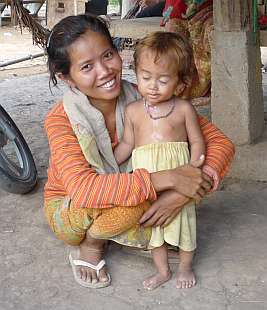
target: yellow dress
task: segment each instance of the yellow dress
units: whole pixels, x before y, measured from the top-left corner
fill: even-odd
[[[154,143],[135,148],[132,154],[132,163],[133,169],[143,168],[147,169],[150,173],[158,171],[176,168],[178,166],[186,164],[189,162],[190,156],[187,142],[162,142],[158,143]],[[195,205],[193,202],[189,202],[169,225],[163,228],[157,227],[152,229],[152,235],[149,244],[149,248],[158,247],[162,245],[165,242],[169,244],[180,248],[185,251],[193,251],[196,247],[196,218]]]

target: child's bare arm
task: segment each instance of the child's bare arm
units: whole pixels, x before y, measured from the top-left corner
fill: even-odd
[[[198,166],[199,158],[200,160],[201,155],[205,155],[205,144],[204,140],[199,124],[197,113],[194,107],[188,102],[186,102],[185,105],[185,121],[186,129],[190,146],[190,150],[191,156],[190,162],[194,167],[194,165]]]
[[[119,165],[129,158],[131,155],[132,151],[134,148],[134,131],[133,124],[131,120],[129,110],[129,106],[128,106],[125,111],[125,121],[123,137],[121,141],[115,149],[114,151],[114,155],[116,160],[118,164]]]

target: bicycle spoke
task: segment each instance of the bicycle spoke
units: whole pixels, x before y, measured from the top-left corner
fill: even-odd
[[[2,168],[6,169],[7,170],[12,172],[13,174],[21,176],[22,174],[23,176],[23,167],[22,167],[18,165],[13,161],[9,158],[3,150],[4,149],[0,149],[0,160]]]

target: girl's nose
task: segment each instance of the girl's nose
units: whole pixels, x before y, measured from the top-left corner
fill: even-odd
[[[155,90],[159,89],[158,88],[158,84],[156,80],[151,80],[150,86],[149,84],[150,89]]]

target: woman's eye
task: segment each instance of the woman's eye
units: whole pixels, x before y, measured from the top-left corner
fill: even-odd
[[[87,64],[85,65],[80,69],[83,71],[90,71],[92,69],[92,65],[91,64]]]
[[[107,59],[111,59],[113,57],[113,53],[114,52],[110,51],[108,52],[103,56]]]
[[[143,76],[144,81],[145,80],[149,80],[149,77]]]

